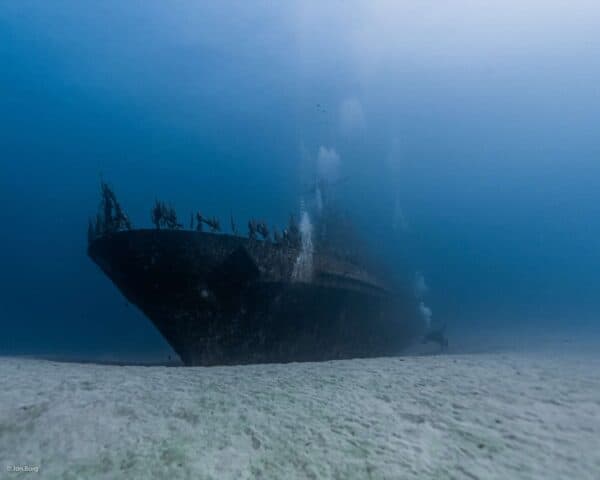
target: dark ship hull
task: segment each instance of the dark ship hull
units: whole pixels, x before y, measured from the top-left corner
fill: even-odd
[[[90,241],[88,253],[131,303],[137,305],[150,319],[186,365],[205,365],[324,360],[397,354],[416,332],[416,309],[413,301],[394,294],[364,270],[333,256],[313,254],[309,278],[297,278],[299,250],[282,245],[237,236],[191,231],[154,229],[123,231],[103,235]]]

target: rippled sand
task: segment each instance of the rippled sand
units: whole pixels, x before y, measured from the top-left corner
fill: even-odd
[[[38,466],[41,477],[31,473],[29,478],[220,478],[337,478],[342,479],[395,478],[554,478],[597,479],[600,465],[600,354],[573,351],[559,356],[548,353],[445,355],[296,364],[206,368],[145,367],[58,363],[44,360],[0,358],[0,460],[5,470],[13,465]],[[10,473],[6,478],[17,478],[24,474]]]

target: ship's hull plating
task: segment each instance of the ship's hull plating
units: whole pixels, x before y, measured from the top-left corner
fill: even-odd
[[[413,301],[390,293],[365,272],[349,264],[326,257],[316,256],[310,281],[292,281],[297,251],[268,243],[230,236],[188,231],[136,230],[98,238],[90,244],[89,255],[111,279],[126,297],[147,315],[186,365],[204,365],[323,360],[396,354],[418,329]]]

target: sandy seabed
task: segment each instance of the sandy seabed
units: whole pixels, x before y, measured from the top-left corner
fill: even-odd
[[[600,353],[572,351],[558,355],[551,352],[421,356],[279,365],[200,368],[121,366],[67,363],[17,358],[0,358],[0,463],[0,478],[146,479],[150,478],[231,479],[255,478],[276,479],[334,478],[339,479],[479,478],[484,479],[600,479]],[[15,467],[39,467],[38,473],[8,472]]]

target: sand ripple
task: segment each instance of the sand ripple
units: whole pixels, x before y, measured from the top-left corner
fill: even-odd
[[[521,478],[559,478],[596,479],[600,468],[600,357],[589,354],[556,356],[540,354],[514,354],[447,355],[298,364],[205,368],[129,367],[73,364],[14,358],[0,359],[0,378],[4,379],[0,397],[0,461],[6,465],[38,465],[43,478],[194,478],[286,478],[358,478],[477,478],[494,479]]]

